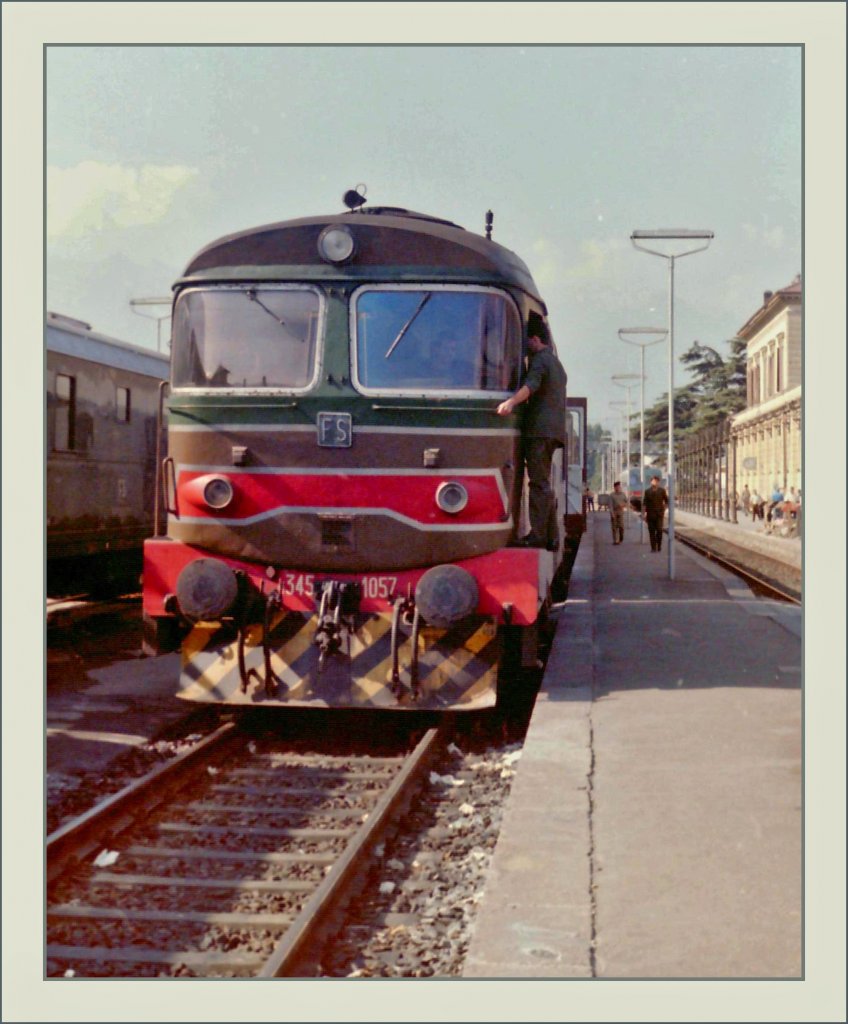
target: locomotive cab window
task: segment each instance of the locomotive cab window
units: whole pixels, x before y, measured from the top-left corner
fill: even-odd
[[[173,336],[173,385],[177,388],[206,389],[255,389],[306,390],[316,377],[316,357],[321,306],[318,292],[308,288],[260,287],[240,286],[187,290],[180,294],[175,306]]]
[[[521,325],[516,307],[508,295],[495,289],[457,286],[367,286],[355,292],[352,302],[355,380],[364,393],[488,393],[509,393],[518,387],[521,345]]]

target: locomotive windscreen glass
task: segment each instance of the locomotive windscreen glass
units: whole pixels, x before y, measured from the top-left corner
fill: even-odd
[[[173,330],[173,383],[174,387],[207,388],[261,388],[302,389],[309,385],[314,375],[320,305],[318,293],[308,289],[240,288],[193,289],[183,292],[176,303]]]
[[[385,286],[361,289],[354,296],[356,383],[366,391],[463,391],[508,392],[517,389],[522,332],[516,307],[504,293],[492,289],[453,287],[430,288]]]

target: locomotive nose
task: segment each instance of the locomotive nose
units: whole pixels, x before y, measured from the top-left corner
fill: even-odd
[[[238,582],[234,573],[227,565],[215,559],[201,558],[192,562],[181,571],[177,580],[176,589],[177,600],[181,611],[189,619],[197,621],[218,619],[231,610],[238,596]]]
[[[474,612],[478,603],[479,593],[476,581],[468,571],[458,566],[446,564],[434,567],[425,572],[416,585],[415,594],[415,602],[426,621],[437,628],[445,628]]]

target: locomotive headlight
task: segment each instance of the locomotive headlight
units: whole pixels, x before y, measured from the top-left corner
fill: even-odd
[[[333,225],[325,228],[321,233],[318,239],[318,251],[321,258],[328,262],[339,264],[347,262],[354,254],[356,246],[354,237],[348,227],[337,225]]]
[[[188,618],[195,621],[219,619],[232,609],[238,595],[238,583],[234,572],[225,564],[215,559],[201,558],[188,564],[178,576],[176,587],[177,602],[182,613]]]
[[[448,481],[441,484],[437,489],[435,499],[438,506],[442,511],[451,514],[457,514],[465,508],[468,502],[468,492],[462,484],[454,481]]]
[[[438,628],[445,628],[469,615],[477,608],[479,593],[476,581],[469,571],[455,565],[440,565],[427,570],[417,583],[415,591],[415,601],[426,622]]]
[[[229,505],[233,497],[233,489],[231,483],[226,479],[222,477],[215,477],[206,483],[203,490],[203,496],[206,503],[213,509],[222,509]]]

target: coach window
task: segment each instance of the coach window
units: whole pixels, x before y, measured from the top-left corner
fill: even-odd
[[[321,306],[317,291],[305,288],[253,287],[240,286],[185,290],[179,297],[175,306],[173,333],[173,383],[175,388],[244,390],[249,389],[306,390],[316,377],[316,359]]]
[[[521,326],[516,306],[504,292],[479,287],[447,286],[424,288],[417,286],[367,286],[354,294],[352,308],[356,384],[366,393],[433,393],[446,395],[508,393],[517,389],[520,369]]]
[[[117,387],[116,394],[116,414],[119,422],[130,422],[131,412],[131,394],[130,389],[123,387]]]
[[[76,378],[63,374],[57,374],[55,391],[54,448],[58,450],[75,450],[76,393]]]

